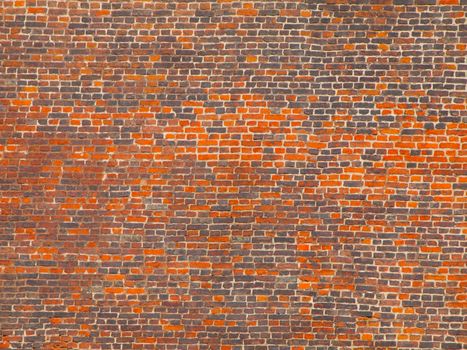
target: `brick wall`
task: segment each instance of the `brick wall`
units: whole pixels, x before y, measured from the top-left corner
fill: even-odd
[[[200,0],[152,1],[2,0],[0,12],[0,348],[5,349],[421,349],[467,349],[466,310],[466,160],[467,4],[459,0],[324,0],[278,1]]]

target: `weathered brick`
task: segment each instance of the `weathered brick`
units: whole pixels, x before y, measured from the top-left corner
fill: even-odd
[[[51,1],[3,0],[1,14],[0,131],[0,349],[467,349],[465,329],[466,288],[465,231],[467,177],[465,151],[467,106],[465,2],[458,0],[295,0]]]

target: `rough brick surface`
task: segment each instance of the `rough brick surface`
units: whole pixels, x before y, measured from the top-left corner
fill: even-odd
[[[467,349],[466,239],[466,89],[467,5],[460,0],[307,0],[298,1],[178,0],[152,1],[2,0],[0,6],[0,349],[324,349]]]

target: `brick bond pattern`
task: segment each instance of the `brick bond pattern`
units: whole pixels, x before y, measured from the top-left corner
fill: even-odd
[[[240,1],[236,0],[150,1],[3,0],[1,4],[0,123],[0,349],[467,349],[466,318],[465,197],[467,177],[465,152],[467,7],[457,0],[333,1]]]

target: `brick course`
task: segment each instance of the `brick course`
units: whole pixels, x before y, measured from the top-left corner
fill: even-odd
[[[0,349],[314,349],[467,349],[466,226],[467,4],[459,0],[313,0],[281,1],[195,0],[153,1],[2,0],[0,12]]]

